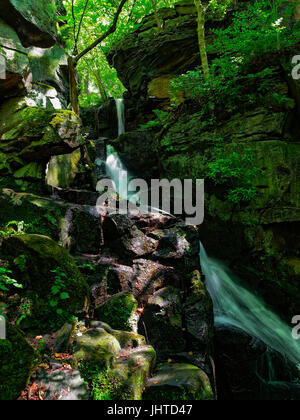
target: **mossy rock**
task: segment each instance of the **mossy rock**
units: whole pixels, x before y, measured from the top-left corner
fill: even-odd
[[[52,271],[59,269],[65,276],[62,278],[64,282],[64,286],[61,292],[67,293],[69,297],[59,301],[59,308],[69,313],[70,315],[80,311],[87,307],[89,300],[89,287],[78,269],[74,260],[68,252],[54,241],[48,237],[40,235],[28,234],[9,237],[3,240],[1,248],[1,253],[9,262],[13,270],[14,274],[22,284],[24,293],[31,293],[34,303],[34,316],[38,319],[43,317],[43,311],[53,297],[51,293],[51,289],[54,284],[56,274]],[[23,262],[23,267],[19,265],[20,257]]]
[[[90,329],[81,336],[78,336],[74,344],[74,358],[77,364],[84,366],[97,366],[104,369],[108,369],[112,367],[117,357],[119,357],[121,351],[121,347],[117,339],[100,327],[96,329]]]
[[[113,372],[122,378],[123,386],[126,391],[122,397],[127,400],[142,400],[142,395],[149,377],[153,371],[156,361],[156,352],[152,346],[143,346],[132,351],[130,355],[117,360]]]
[[[122,331],[112,329],[109,325],[103,322],[99,321],[94,321],[90,323],[93,328],[102,328],[117,339],[123,349],[132,348],[136,348],[142,346],[144,346],[146,343],[145,337],[141,335],[132,332]]]
[[[24,177],[28,177],[28,169],[27,165],[31,163],[40,164],[45,168],[51,156],[70,153],[79,147],[83,142],[80,132],[80,121],[76,115],[71,111],[48,109],[29,105],[32,103],[25,97],[21,98],[13,98],[6,101],[0,108],[0,156],[2,157],[0,167],[0,172],[4,175],[16,173],[19,179],[23,172]],[[29,176],[33,176],[32,166],[30,167]],[[41,178],[41,172],[38,170],[38,178]],[[25,168],[20,172],[21,168]]]
[[[150,379],[147,385],[143,398],[145,400],[165,400],[169,401],[174,400],[214,400],[214,396],[209,379],[204,371],[193,365],[187,364],[181,364],[162,364],[155,376]]]
[[[137,316],[136,312],[138,305],[137,301],[132,294],[125,292],[117,294],[112,297],[100,306],[96,307],[95,312],[95,317],[100,320],[110,325],[112,328],[117,330],[132,331],[137,332]]]
[[[40,359],[38,354],[27,342],[18,330],[8,323],[7,330],[7,340],[0,340],[0,401],[9,400],[14,400],[18,398],[21,392],[25,389],[32,374],[38,364]]]

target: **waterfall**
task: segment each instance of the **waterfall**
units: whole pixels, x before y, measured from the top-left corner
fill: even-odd
[[[118,133],[119,137],[120,135],[125,133],[125,109],[124,100],[122,99],[115,99],[117,113],[118,123]]]
[[[137,197],[138,193],[133,192],[131,193],[128,192],[128,183],[135,177],[126,168],[122,162],[117,152],[112,145],[108,145],[107,148],[106,171],[107,175],[113,180],[116,188],[116,191],[122,200],[126,200],[131,201],[133,197]],[[118,135],[124,134],[125,130],[125,107],[123,99],[115,99],[118,121]],[[157,214],[159,213],[173,216],[165,212],[162,210],[148,206],[149,212]]]
[[[221,262],[208,256],[202,244],[200,253],[202,270],[206,278],[206,283],[208,291],[213,301],[215,317],[215,323],[228,324],[238,327],[251,335],[256,337],[262,341],[268,346],[284,355],[292,362],[300,368],[300,342],[292,338],[292,334],[291,327],[282,321],[272,310],[268,309],[264,301],[256,296],[248,290],[241,284],[241,280],[236,276]]]
[[[113,146],[109,145],[108,144],[107,149],[106,171],[108,176],[115,182],[116,191],[119,195],[121,199],[125,200],[129,200],[128,189],[128,184],[132,178],[127,169],[125,168]]]

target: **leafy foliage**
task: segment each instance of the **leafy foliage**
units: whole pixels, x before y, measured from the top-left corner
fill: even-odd
[[[97,105],[103,101],[108,97],[121,97],[126,90],[118,78],[116,70],[110,67],[106,59],[105,54],[112,46],[113,44],[122,42],[126,35],[140,26],[143,18],[147,15],[153,12],[153,4],[152,0],[144,0],[138,2],[134,0],[128,0],[120,16],[116,32],[110,36],[98,46],[87,54],[78,64],[77,68],[80,78],[80,90],[81,94],[79,98],[81,106],[90,106]],[[61,37],[66,45],[66,49],[71,53],[73,53],[75,41],[78,35],[78,49],[81,50],[85,48],[107,30],[112,23],[115,11],[120,1],[112,0],[104,0],[100,2],[96,0],[64,0],[64,5],[68,14],[61,19],[68,24],[61,26]],[[155,3],[157,8],[173,6],[176,0],[156,0]],[[72,12],[72,2],[74,7]],[[78,33],[80,27],[79,37]]]
[[[206,49],[213,54],[216,50],[222,52],[212,62],[210,66],[210,77],[205,80],[201,66],[197,69],[184,74],[172,81],[171,89],[174,94],[174,98],[176,102],[176,93],[184,92],[185,96],[213,108],[215,104],[226,105],[229,109],[235,106],[243,99],[248,102],[254,99],[247,95],[247,87],[252,86],[258,86],[256,102],[269,90],[270,79],[274,74],[275,70],[266,65],[263,70],[255,72],[251,68],[255,62],[259,63],[261,56],[276,53],[296,43],[299,38],[300,29],[299,24],[290,24],[295,5],[284,5],[282,0],[271,1],[267,0],[259,0],[248,6],[247,10],[234,13],[232,24],[226,29],[214,29],[214,42]]]
[[[237,203],[252,201],[256,196],[256,189],[254,183],[255,178],[259,175],[260,169],[255,165],[256,157],[255,151],[250,146],[240,151],[228,151],[222,139],[215,140],[215,146],[212,158],[207,165],[207,178],[213,180],[216,185],[221,184],[225,184],[228,189],[227,197],[230,202]]]

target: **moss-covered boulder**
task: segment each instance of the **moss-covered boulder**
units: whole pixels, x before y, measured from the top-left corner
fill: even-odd
[[[185,321],[185,326],[188,339],[188,343],[189,349],[193,349],[195,352],[200,351],[204,360],[209,358],[212,352],[212,344],[214,332],[214,326],[213,305],[212,300],[207,290],[204,278],[198,270],[196,270],[189,274],[187,279],[190,283],[190,289],[183,306],[183,317]]]
[[[94,328],[101,328],[116,338],[119,342],[122,348],[122,349],[135,348],[142,346],[144,346],[146,343],[145,337],[141,335],[137,334],[133,332],[124,331],[116,330],[112,329],[109,325],[103,322],[99,321],[92,321],[91,323],[91,327]]]
[[[68,154],[56,156],[52,157],[49,163],[47,170],[46,180],[47,184],[56,187],[66,188],[72,186],[75,177],[79,170],[78,166],[81,158],[81,153],[79,149],[76,149],[72,154]]]
[[[32,374],[39,362],[39,355],[27,342],[20,332],[15,328],[9,324],[7,326],[7,338],[4,340],[0,340],[0,401],[9,400],[14,400],[18,398],[21,392],[25,389]]]
[[[76,115],[70,111],[56,111],[52,109],[41,108],[34,106],[30,106],[30,102],[25,98],[15,98],[5,102],[0,109],[0,158],[1,156],[0,171],[1,174],[13,174],[17,171],[17,176],[20,177],[19,169],[23,168],[24,175],[28,176],[34,174],[33,170],[27,172],[24,168],[31,163],[40,164],[45,172],[46,166],[52,155],[57,155],[71,152],[77,148],[82,144],[82,139],[80,133],[80,121]]]
[[[131,351],[129,355],[121,358],[117,361],[112,372],[122,379],[124,389],[123,398],[127,400],[141,400],[147,382],[155,366],[156,358],[156,352],[152,346],[142,346],[144,347],[137,348]]]
[[[210,382],[205,372],[195,366],[188,364],[169,364],[164,364],[160,366],[158,372],[149,381],[142,399],[149,400],[162,400],[166,401],[175,400],[213,400],[214,396]]]
[[[23,293],[30,294],[33,304],[33,313],[32,315],[35,320],[42,319],[48,326],[52,316],[58,310],[61,315],[67,314],[71,315],[88,307],[89,299],[89,287],[79,271],[74,260],[68,252],[51,239],[45,236],[30,234],[9,237],[3,240],[1,248],[1,255],[5,257],[9,262],[13,270],[15,275],[23,286]]]
[[[114,329],[118,330],[131,331],[137,332],[137,323],[138,317],[136,312],[138,305],[136,300],[133,295],[127,292],[122,292],[113,296],[101,305],[95,308],[95,317],[99,320],[104,322],[110,325]]]
[[[90,207],[69,204],[61,200],[57,200],[33,194],[18,192],[4,188],[0,193],[0,226],[4,227],[12,220],[17,223],[10,227],[15,228],[18,223],[24,226],[26,233],[48,236],[58,242],[72,254],[80,253],[97,254],[101,243],[100,230],[100,222],[99,217],[93,215]],[[27,189],[29,184],[20,180],[20,185],[23,189]]]
[[[108,369],[112,367],[117,357],[119,357],[121,351],[121,347],[117,339],[102,328],[94,328],[77,337],[74,343],[74,358],[77,364],[92,366],[90,365],[97,366],[104,369]]]

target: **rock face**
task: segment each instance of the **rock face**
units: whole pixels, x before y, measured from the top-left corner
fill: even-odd
[[[8,176],[20,179],[27,179],[44,181],[46,166],[52,155],[57,155],[70,153],[77,149],[83,143],[80,133],[80,121],[73,112],[61,111],[67,108],[68,100],[68,88],[67,55],[63,48],[57,44],[56,19],[56,1],[35,1],[3,0],[0,6],[0,53],[1,65],[5,67],[4,77],[0,77],[0,112],[1,116],[0,125],[0,155],[1,161],[0,170],[1,176]]]
[[[219,399],[224,400],[290,400],[299,399],[299,390],[298,383],[294,382],[299,375],[298,369],[282,355],[272,349],[267,347],[263,342],[249,335],[235,326],[217,324],[215,337],[216,341],[216,366],[218,374],[218,391]],[[277,382],[273,382],[275,377]]]
[[[55,0],[46,1],[48,0],[2,0],[0,8],[0,14],[5,17],[5,19],[17,32],[25,47],[34,46],[44,48],[48,48],[54,45],[57,38],[55,14],[56,10],[56,5]]]
[[[159,167],[160,177],[187,179],[192,178],[206,179],[205,221],[200,230],[201,238],[209,253],[228,259],[241,276],[249,281],[261,295],[288,318],[299,312],[299,257],[295,245],[299,240],[300,204],[299,197],[299,164],[300,160],[299,137],[299,83],[291,78],[291,58],[298,53],[298,47],[290,47],[281,59],[275,54],[268,64],[274,72],[268,79],[269,89],[265,95],[260,95],[256,85],[249,84],[244,95],[237,99],[234,107],[227,110],[215,110],[216,123],[211,124],[209,117],[203,115],[201,105],[191,102],[181,106],[177,116],[159,133],[150,130],[141,137],[145,140],[140,142],[139,132],[130,132],[116,141],[115,146],[128,167],[134,167],[138,156],[149,150],[148,163],[143,160],[143,167],[139,167],[137,175],[155,178]],[[158,93],[154,99],[148,92],[163,91],[161,78],[178,75],[198,65],[197,40],[193,2],[187,1],[176,5],[175,9],[163,10],[164,30],[160,33],[156,32],[154,16],[146,17],[141,27],[111,52],[109,59],[117,69],[120,78],[129,91],[127,107],[131,127],[136,128],[141,121],[140,113],[151,121],[150,111],[163,105],[167,98],[162,99]],[[208,168],[218,147],[213,140],[222,140],[224,147],[224,158],[238,152],[242,157],[250,149],[254,156],[253,165],[258,171],[251,181],[258,192],[251,202],[234,203],[227,197],[228,183],[216,185],[207,177]],[[208,44],[212,41],[212,28],[226,27],[233,19],[230,11],[223,20],[216,16],[209,16],[206,29]],[[256,72],[265,71],[266,64],[260,63],[250,71]],[[245,8],[248,2],[237,2],[235,7]],[[251,102],[243,100],[248,95],[256,98]],[[284,103],[277,100],[278,97],[286,97]],[[136,116],[130,121],[133,107]]]

